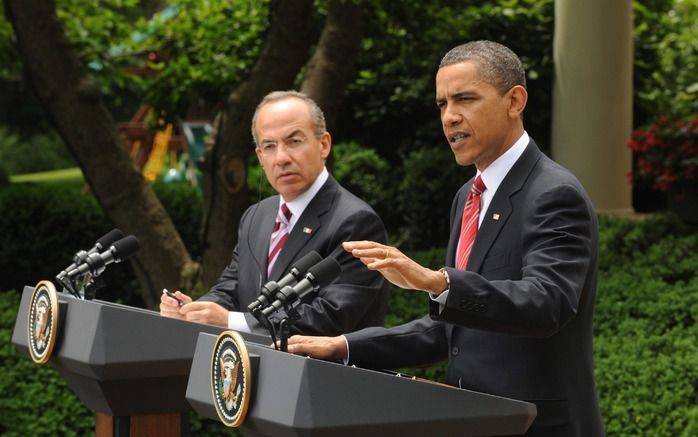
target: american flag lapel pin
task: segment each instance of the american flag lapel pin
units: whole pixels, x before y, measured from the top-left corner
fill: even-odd
[[[493,220],[499,220],[500,218],[500,214],[498,213],[494,213],[492,217]]]
[[[313,231],[312,229],[308,227],[304,227],[303,229],[303,233],[308,234],[306,235],[311,235]]]

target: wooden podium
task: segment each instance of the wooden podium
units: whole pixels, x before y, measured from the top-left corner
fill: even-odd
[[[158,435],[177,436],[188,434],[187,412],[192,410],[185,397],[187,384],[199,332],[218,334],[223,328],[166,318],[156,312],[98,300],[80,300],[66,293],[58,293],[60,312],[57,341],[47,364],[55,368],[85,405],[96,412],[96,436],[129,436],[134,437]],[[33,287],[24,287],[22,297],[11,341],[24,356],[30,357],[28,345],[28,316]],[[245,341],[271,344],[270,337],[242,333]]]
[[[245,341],[247,351],[253,363],[251,397],[246,416],[240,426],[245,436],[294,437],[384,437],[389,436],[412,437],[451,437],[517,435],[524,434],[536,417],[536,406],[529,403],[452,387],[428,381],[412,379],[385,372],[375,371],[279,352],[268,346]],[[198,414],[204,417],[220,420],[213,400],[211,362],[217,336],[209,333],[200,333],[192,366],[186,397]]]

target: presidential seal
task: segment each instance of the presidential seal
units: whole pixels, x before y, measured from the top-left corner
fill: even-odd
[[[251,382],[252,378],[250,360],[244,341],[238,333],[233,331],[224,331],[219,335],[213,348],[211,364],[211,385],[214,405],[221,422],[230,427],[236,427],[241,425],[245,418],[250,401]]]
[[[28,347],[32,360],[38,364],[42,364],[46,362],[50,359],[56,340],[58,333],[58,299],[55,287],[50,281],[44,280],[36,284],[30,301],[28,323]]]

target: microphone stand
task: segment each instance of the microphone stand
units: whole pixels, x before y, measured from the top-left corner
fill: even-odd
[[[288,344],[288,339],[290,335],[290,327],[296,323],[301,317],[300,315],[293,305],[294,304],[284,303],[284,308],[286,315],[275,324],[270,318],[265,316],[260,313],[258,320],[266,327],[270,334],[273,343],[276,349],[287,352]],[[278,334],[278,344],[277,341],[277,332]]]
[[[92,277],[90,281],[85,285],[83,294],[85,300],[92,300],[96,297],[96,292],[105,286],[105,282],[102,277],[98,276],[96,277]]]
[[[94,300],[97,291],[105,286],[104,280],[100,276],[95,276],[88,272],[83,274],[76,277],[70,278],[63,275],[59,275],[55,278],[63,285],[63,292],[68,292],[77,298],[87,300]]]
[[[290,335],[290,327],[294,324],[300,319],[300,315],[294,307],[290,305],[285,305],[286,312],[287,316],[283,317],[279,322],[279,328],[278,326],[280,345],[280,350],[284,352],[288,352],[288,339]]]

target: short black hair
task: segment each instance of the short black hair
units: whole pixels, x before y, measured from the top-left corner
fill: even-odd
[[[480,40],[466,43],[452,49],[442,58],[439,68],[461,62],[472,61],[477,63],[479,74],[489,83],[497,88],[503,94],[514,86],[519,85],[526,87],[526,76],[521,60],[514,52],[504,45],[492,41]]]

